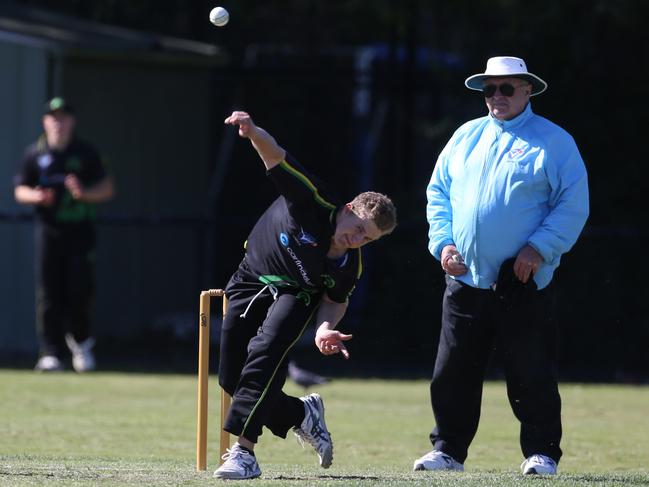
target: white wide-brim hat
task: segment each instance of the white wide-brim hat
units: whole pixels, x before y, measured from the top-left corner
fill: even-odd
[[[502,56],[498,57],[493,57],[488,59],[485,72],[473,75],[469,77],[465,80],[465,86],[470,89],[481,91],[483,90],[483,83],[485,79],[493,77],[512,77],[524,79],[531,83],[532,89],[531,96],[539,94],[546,90],[548,86],[546,82],[537,76],[527,71],[526,65],[523,59],[509,56]]]

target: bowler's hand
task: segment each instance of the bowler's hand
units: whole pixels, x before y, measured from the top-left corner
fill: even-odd
[[[520,281],[527,284],[528,279],[536,273],[544,260],[542,256],[532,247],[529,245],[525,245],[519,252],[515,261],[513,268],[515,274]]]
[[[350,340],[354,337],[350,334],[344,334],[336,330],[322,329],[318,329],[315,338],[315,343],[317,347],[323,355],[332,355],[337,353],[341,353],[345,359],[349,359],[349,354],[343,342]]]
[[[55,199],[55,192],[52,188],[48,188],[36,187],[34,189],[36,196],[36,200],[35,204],[39,206],[46,207],[50,207],[54,205]]]
[[[467,273],[468,269],[466,266],[462,257],[455,246],[456,245],[448,245],[443,248],[441,255],[441,265],[443,270],[448,274],[452,276],[460,276]]]
[[[66,176],[64,181],[64,185],[70,193],[75,200],[80,200],[83,195],[83,187],[77,177],[72,174]]]
[[[256,127],[249,114],[245,112],[241,111],[234,111],[230,116],[225,119],[224,123],[232,125],[238,125],[239,129],[239,135],[245,138],[249,138],[251,134],[255,129]]]

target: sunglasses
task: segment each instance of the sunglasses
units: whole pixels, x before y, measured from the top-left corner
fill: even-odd
[[[489,84],[483,86],[483,93],[486,98],[490,98],[494,96],[499,90],[502,96],[508,97],[512,97],[516,89],[520,87],[525,85],[523,84],[515,86],[511,84],[507,83],[503,83],[499,85]]]

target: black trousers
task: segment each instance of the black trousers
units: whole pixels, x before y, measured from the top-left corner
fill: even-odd
[[[36,320],[37,332],[40,344],[40,354],[60,356],[64,346],[64,336],[66,332],[71,333],[77,342],[82,342],[90,336],[91,313],[94,296],[94,257],[95,239],[93,230],[88,227],[69,229],[53,228],[38,222],[35,227]]]
[[[234,398],[223,429],[237,436],[243,436],[250,441],[256,442],[265,425],[276,436],[285,438],[289,429],[300,424],[304,418],[304,405],[300,399],[285,394],[282,389],[286,379],[289,352],[313,318],[319,300],[314,300],[308,305],[289,292],[280,292],[275,301],[269,289],[255,297],[264,286],[240,268],[227,285],[226,294],[229,300],[227,316],[221,328],[219,383]],[[254,298],[245,317],[240,317]]]
[[[544,454],[558,462],[561,456],[560,442],[562,434],[561,417],[561,401],[558,389],[556,365],[556,326],[552,316],[552,287],[536,291],[510,309],[504,307],[493,291],[474,288],[447,277],[447,285],[443,300],[442,324],[438,351],[430,391],[436,425],[429,437],[434,448],[450,455],[462,464],[466,459],[469,446],[476,433],[480,416],[483,383],[488,362],[494,345],[501,349],[509,401],[515,416],[520,422],[520,443],[523,455]]]

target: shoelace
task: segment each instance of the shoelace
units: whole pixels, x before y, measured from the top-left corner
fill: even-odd
[[[236,457],[242,457],[240,462],[237,463],[238,466],[243,468],[245,474],[249,474],[255,470],[255,461],[254,456],[246,451],[238,449],[227,449],[225,454],[223,454],[221,458],[225,461],[233,460],[234,461]]]
[[[243,450],[236,448],[238,449],[226,449],[226,453],[222,455],[222,459],[226,461],[230,459],[233,459],[239,456],[249,455],[249,453]]]
[[[304,449],[305,441],[311,445],[316,451],[320,452],[320,447],[323,446],[317,439],[326,440],[325,435],[319,435],[317,438],[304,432],[301,428],[296,428],[295,432],[296,440],[300,446]]]
[[[300,434],[300,433],[304,433],[302,429],[298,428],[296,428],[295,433],[296,440],[299,445],[304,449],[305,448],[304,444],[306,443]]]
[[[314,448],[318,451],[320,451],[320,447],[322,446],[318,440],[325,441],[330,440],[325,433],[325,430],[318,426],[318,424],[314,422],[310,434],[301,428],[295,428],[296,438],[299,444],[304,448],[304,442],[307,442]]]

